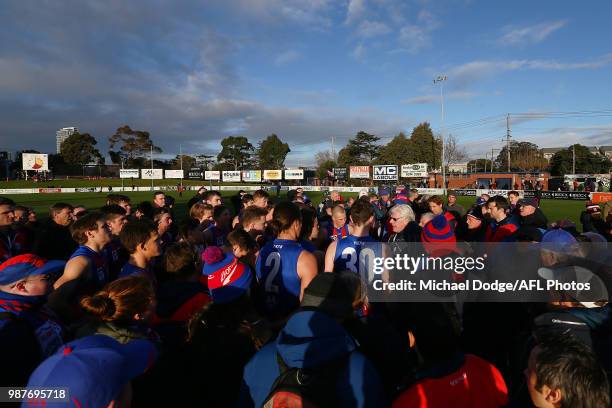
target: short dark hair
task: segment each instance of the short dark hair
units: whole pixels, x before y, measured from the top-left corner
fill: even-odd
[[[229,233],[227,237],[229,244],[233,246],[236,245],[243,250],[251,250],[257,247],[256,241],[252,238],[250,234],[244,230],[240,228],[238,228]]]
[[[602,408],[610,406],[609,386],[606,373],[600,364],[598,358],[590,348],[570,334],[565,333],[561,334],[553,333],[542,337],[540,342],[537,346],[539,351],[535,357],[536,390],[540,390],[544,384],[552,390],[559,389],[562,393],[561,407],[587,407]]]
[[[249,202],[254,200],[254,198],[252,194],[244,194],[241,198],[242,205],[243,204],[245,204]]]
[[[186,278],[196,274],[196,264],[197,258],[193,249],[189,243],[185,242],[180,242],[172,245],[166,249],[163,259],[163,264],[166,272],[175,275],[180,278]]]
[[[107,205],[100,208],[100,212],[106,216],[106,220],[110,220],[115,218],[118,216],[122,216],[127,214],[127,211],[122,207],[116,204],[110,204],[112,205]]]
[[[162,191],[158,191],[160,190],[156,191],[153,194],[153,196],[154,198],[158,196],[159,195],[164,195],[165,197],[165,193]]]
[[[491,197],[487,202],[487,204],[491,203],[495,203],[496,207],[502,209],[506,211],[510,208],[510,205],[508,201],[505,197],[498,195]]]
[[[170,210],[166,208],[155,208],[153,211],[153,221],[156,223],[158,223],[161,219],[164,214],[171,214]]]
[[[517,196],[517,197],[521,195],[517,192],[518,191],[512,190],[508,192],[508,196],[513,195]]]
[[[98,229],[98,221],[106,222],[106,216],[100,212],[92,212],[94,213],[89,213],[76,220],[70,227],[71,236],[78,244],[83,245],[87,242],[87,238],[86,233],[89,231],[93,231]]]
[[[353,222],[357,225],[362,225],[366,223],[374,214],[374,210],[371,204],[365,201],[359,200],[351,207],[350,212],[350,217]]]
[[[139,203],[136,208],[136,212],[141,212],[145,218],[152,219],[153,217],[153,207],[150,201],[144,201],[140,203]]]
[[[260,218],[267,216],[268,211],[265,209],[253,206],[247,208],[243,211],[242,216],[241,225],[244,227]]]
[[[4,197],[0,197],[0,205],[7,205],[13,207],[15,206],[15,202],[11,199]]]
[[[71,212],[74,209],[72,205],[67,203],[60,202],[52,205],[49,212],[51,217],[55,217],[55,214],[59,213],[65,209],[69,209]]]
[[[441,197],[436,195],[432,195],[427,201],[428,204],[433,202],[434,203],[438,205],[442,205],[443,203],[443,201]]]
[[[141,219],[128,222],[123,228],[119,236],[121,244],[125,247],[130,254],[135,252],[137,247],[146,243],[150,238],[152,233],[157,233],[157,227],[153,222],[147,219]]]
[[[256,191],[253,194],[253,199],[264,198],[268,198],[269,200],[269,193],[264,190],[261,189]]]
[[[217,196],[221,197],[221,193],[217,191],[213,190],[212,190],[204,193],[202,199],[204,201],[210,200],[213,196]]]

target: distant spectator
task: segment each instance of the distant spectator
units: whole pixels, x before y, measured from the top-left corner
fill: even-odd
[[[55,259],[68,260],[69,258],[76,249],[78,245],[72,238],[69,228],[74,219],[72,214],[73,208],[70,204],[64,203],[57,203],[50,207],[50,219],[43,223],[36,238],[33,248],[34,253],[46,259]]]

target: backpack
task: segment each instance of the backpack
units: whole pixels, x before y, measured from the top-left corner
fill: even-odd
[[[342,371],[346,366],[351,353],[313,368],[304,368],[288,367],[278,352],[276,357],[280,372],[263,404],[263,408],[325,408],[338,406],[336,387],[337,381]]]

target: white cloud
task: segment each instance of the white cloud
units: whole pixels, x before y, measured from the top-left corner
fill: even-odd
[[[366,50],[365,45],[364,47],[363,43],[359,43],[353,50],[350,55],[354,58],[359,60],[365,56]]]
[[[392,30],[389,26],[383,23],[376,21],[364,20],[360,25],[357,31],[357,35],[364,38],[374,37],[376,36],[388,34]]]
[[[564,62],[552,60],[517,60],[497,61],[485,60],[469,62],[453,68],[449,72],[449,78],[458,86],[464,86],[494,75],[500,72],[522,70],[535,70],[554,71],[571,70],[594,69],[602,68],[612,63],[612,53],[601,56],[589,61],[577,62]]]
[[[428,30],[416,25],[406,25],[400,30],[399,37],[399,43],[400,49],[414,54],[427,47],[431,44],[431,37]]]
[[[282,53],[278,55],[275,59],[275,64],[278,65],[284,65],[298,60],[301,58],[301,54],[298,52],[294,50],[289,50],[287,51]]]
[[[498,40],[498,44],[509,46],[520,46],[534,44],[541,42],[554,32],[562,28],[567,24],[567,20],[559,20],[557,21],[551,21],[528,26],[521,27],[509,26],[504,28],[504,33]]]
[[[401,103],[406,104],[419,104],[440,103],[440,94],[435,95],[424,95],[402,100]],[[444,99],[468,99],[478,95],[479,94],[471,92],[463,91],[457,91],[444,94]]]
[[[358,20],[365,12],[366,8],[365,4],[365,0],[350,0],[348,5],[347,12],[346,21],[345,19],[346,24],[352,24]]]

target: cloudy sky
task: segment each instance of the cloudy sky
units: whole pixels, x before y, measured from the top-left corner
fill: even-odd
[[[329,149],[332,135],[338,148],[359,130],[375,133],[387,141],[399,131],[409,132],[418,122],[429,121],[436,132],[441,128],[439,90],[431,81],[438,73],[449,76],[444,86],[447,131],[454,134],[474,158],[501,146],[505,130],[505,114],[511,112],[512,135],[517,139],[536,141],[542,148],[578,142],[590,145],[612,144],[612,28],[608,21],[612,13],[612,3],[604,0],[589,3],[548,1],[392,0],[328,0],[70,1],[5,1],[0,9],[0,150],[31,148],[53,153],[57,128],[74,125],[96,137],[102,151],[108,150],[107,138],[121,124],[148,131],[168,156],[178,153],[179,143],[185,153],[219,153],[219,141],[227,135],[246,135],[254,143],[274,132],[291,145],[288,165],[308,165],[314,163],[314,151]],[[578,113],[537,115],[533,112],[574,112]]]

